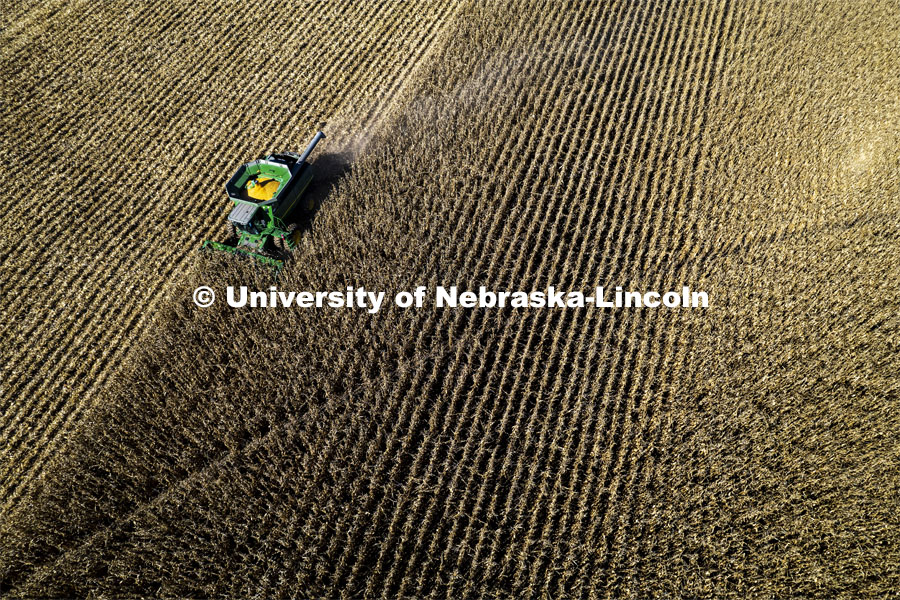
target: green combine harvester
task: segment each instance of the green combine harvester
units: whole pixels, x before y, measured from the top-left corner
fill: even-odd
[[[232,238],[226,243],[204,241],[201,248],[228,252],[237,255],[250,257],[272,268],[277,274],[283,266],[283,261],[273,256],[276,252],[275,242],[281,240],[282,254],[296,247],[299,231],[295,228],[299,207],[301,217],[309,217],[314,209],[314,199],[303,195],[313,178],[313,167],[305,161],[325,134],[319,130],[301,156],[292,152],[277,153],[242,165],[225,185],[226,193],[234,205],[227,218],[233,229]]]

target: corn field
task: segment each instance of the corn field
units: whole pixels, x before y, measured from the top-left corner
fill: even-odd
[[[557,3],[540,0],[266,3],[102,3],[58,0],[7,7],[1,57],[7,210],[0,224],[0,395],[0,591],[13,597],[448,597],[651,598],[889,597],[900,588],[900,17],[895,2],[631,1]],[[404,309],[388,304],[381,310],[197,308],[190,294],[199,285],[270,287],[272,275],[235,257],[197,252],[201,241],[225,236],[228,204],[221,187],[238,165],[269,152],[301,149],[317,128],[329,134],[314,156],[318,210],[276,284],[283,290],[410,290],[418,286],[500,289],[690,288],[708,291],[711,307],[702,310]]]

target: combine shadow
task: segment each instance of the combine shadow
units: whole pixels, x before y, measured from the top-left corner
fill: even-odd
[[[312,165],[314,172],[314,177],[305,194],[314,201],[312,211],[299,215],[296,220],[297,230],[304,234],[312,230],[316,215],[326,201],[329,194],[343,175],[350,169],[352,162],[352,156],[348,153],[323,153],[316,158]]]

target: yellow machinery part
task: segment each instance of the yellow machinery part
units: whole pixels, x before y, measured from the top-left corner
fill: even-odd
[[[271,200],[277,191],[280,184],[278,181],[270,178],[259,178],[254,180],[250,180],[246,185],[246,191],[248,196],[253,199],[263,201]]]

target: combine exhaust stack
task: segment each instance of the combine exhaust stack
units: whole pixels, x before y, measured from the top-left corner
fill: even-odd
[[[283,250],[291,250],[297,245],[297,233],[294,216],[299,212],[307,218],[315,209],[313,198],[303,196],[313,177],[313,167],[306,161],[320,140],[326,136],[319,130],[301,156],[291,152],[279,153],[242,165],[225,185],[226,193],[234,205],[227,218],[235,231],[233,244],[205,240],[200,248],[221,251],[253,258],[279,272],[283,266],[283,261],[271,256],[273,241],[281,239]]]

